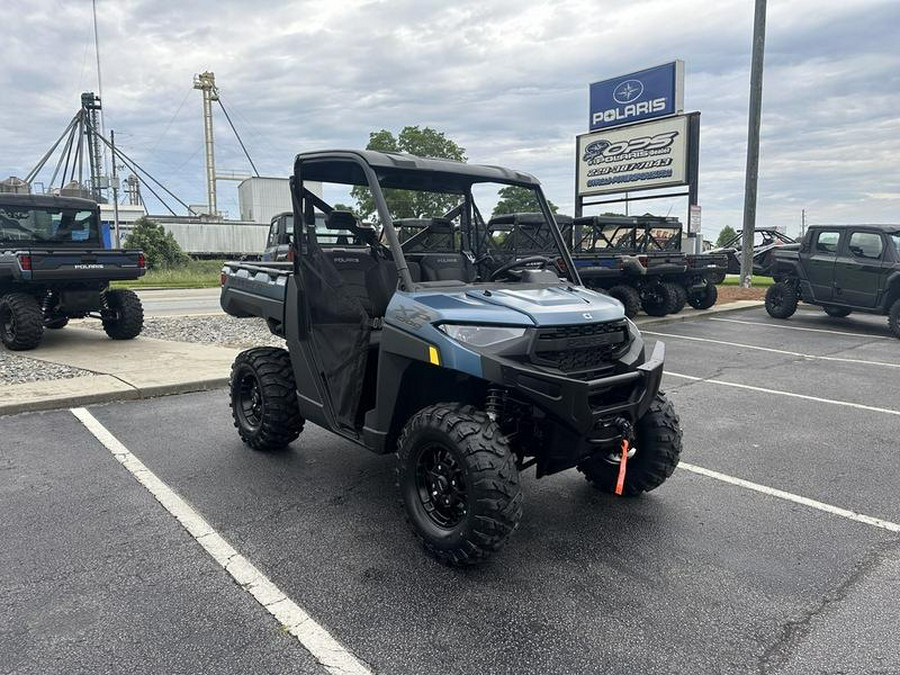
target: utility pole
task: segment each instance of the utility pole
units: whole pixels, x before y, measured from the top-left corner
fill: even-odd
[[[118,249],[121,247],[118,200],[118,192],[119,186],[117,170],[114,130],[110,130],[110,140],[112,159],[112,192],[113,204],[114,226],[114,248]]]
[[[755,10],[753,34],[748,131],[748,141],[745,183],[745,194],[742,233],[741,280],[741,287],[749,288],[751,284],[752,268],[752,257],[756,215],[761,107],[766,15],[766,0],[755,0]]]
[[[216,194],[216,185],[212,107],[212,102],[218,100],[218,93],[215,83],[215,77],[213,72],[206,71],[194,77],[193,88],[203,91],[203,107],[207,186],[208,206],[209,214],[213,216],[217,215]]]

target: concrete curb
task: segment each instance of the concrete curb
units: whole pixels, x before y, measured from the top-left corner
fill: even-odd
[[[161,351],[184,351],[183,358],[187,359],[187,368],[198,363],[192,361],[199,351],[220,351],[218,365],[206,363],[205,374],[178,377],[175,381],[161,382],[152,377],[148,378],[143,370],[135,370],[126,355],[121,370],[113,364],[106,364],[103,369],[94,368],[88,363],[70,363],[77,360],[54,355],[47,350],[42,353],[28,354],[29,358],[69,364],[89,370],[95,374],[75,378],[10,385],[0,388],[0,416],[127,400],[138,400],[170,395],[203,391],[224,387],[228,385],[231,360],[238,350],[223,351],[225,348],[188,343],[178,343],[141,338],[131,345],[157,348]],[[639,317],[636,322],[639,327],[686,321],[763,306],[762,301],[738,301],[704,310],[694,310],[684,314],[662,317]],[[86,341],[103,340],[101,349],[106,350],[108,345],[103,335],[93,330],[75,328]],[[171,361],[156,363],[162,369],[179,367],[176,354]],[[142,358],[161,359],[158,350],[146,355]],[[208,372],[210,366],[224,374],[214,376]]]
[[[749,300],[740,300],[717,306],[704,310],[695,310],[685,313],[684,312],[674,315],[670,315],[662,317],[639,317],[635,322],[639,327],[681,322],[712,316],[720,314],[756,308],[765,306],[763,301]]]

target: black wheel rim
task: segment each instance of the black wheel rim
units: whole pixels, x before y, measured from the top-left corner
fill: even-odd
[[[2,328],[3,335],[9,339],[14,339],[16,332],[16,321],[14,312],[7,308],[3,308],[0,312],[0,328]]]
[[[771,295],[771,302],[772,306],[776,308],[780,308],[784,305],[784,301],[783,292],[779,289],[774,289]]]
[[[432,443],[425,446],[419,454],[416,466],[416,491],[426,514],[435,525],[447,529],[453,528],[463,521],[467,512],[467,493],[464,473],[459,463],[451,450],[442,444]]]
[[[263,412],[263,402],[258,380],[252,372],[244,372],[239,379],[236,395],[236,408],[242,424],[250,430],[258,429],[261,423]]]

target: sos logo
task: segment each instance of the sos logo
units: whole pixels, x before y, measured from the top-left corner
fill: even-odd
[[[592,142],[584,148],[583,161],[587,162],[606,161],[622,158],[633,153],[657,151],[670,147],[680,132],[672,131],[650,136],[638,137],[616,142],[611,142],[605,139],[601,139]]]

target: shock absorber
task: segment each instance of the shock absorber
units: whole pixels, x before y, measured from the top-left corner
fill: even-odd
[[[52,290],[47,292],[43,299],[42,304],[42,313],[45,318],[50,316],[51,312],[55,305],[55,294]]]
[[[485,410],[488,416],[492,421],[497,422],[501,415],[505,406],[506,394],[505,390],[499,387],[488,387],[485,403]]]

